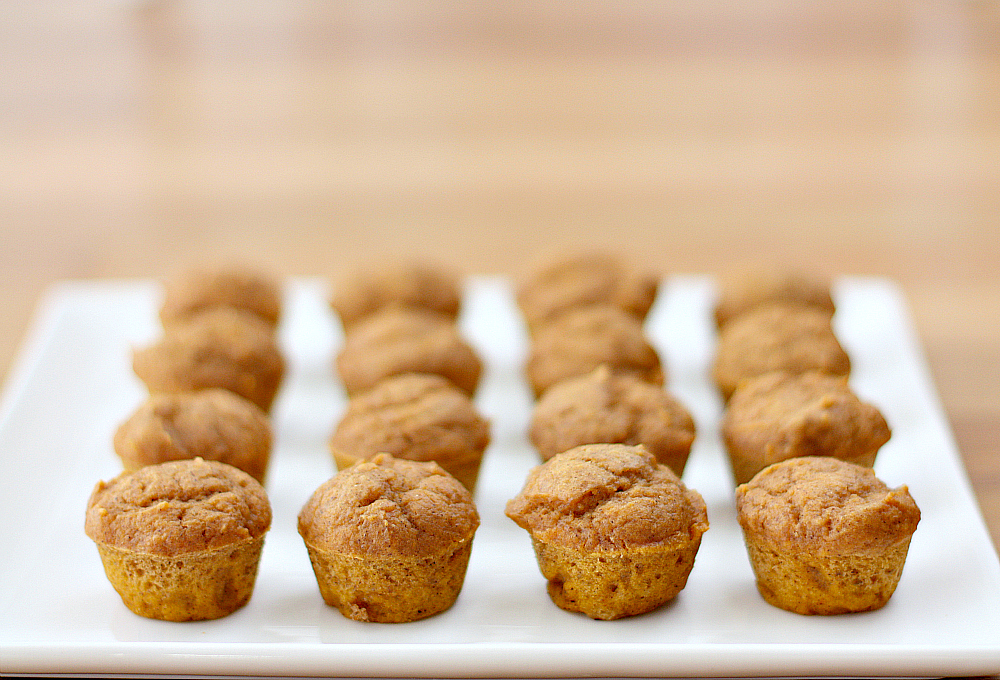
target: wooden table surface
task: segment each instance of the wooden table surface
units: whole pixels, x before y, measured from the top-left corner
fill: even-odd
[[[716,272],[744,264],[809,267],[826,273],[885,275],[905,289],[939,391],[995,544],[1000,543],[1000,109],[1000,5],[990,0],[849,1],[845,3],[796,3],[779,0],[709,0],[703,3],[513,2],[332,3],[313,1],[215,3],[42,1],[4,4],[0,17],[0,376],[9,370],[42,290],[60,278],[161,276],[185,261],[213,258],[254,259],[287,274],[333,276],[359,261],[411,253],[434,255],[473,273],[522,274],[540,258],[559,251],[605,246],[668,272]]]

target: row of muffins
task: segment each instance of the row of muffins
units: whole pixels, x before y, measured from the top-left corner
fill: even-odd
[[[593,446],[589,451],[577,452],[570,456],[563,456],[558,463],[546,468],[547,472],[543,475],[541,472],[537,475],[532,473],[534,477],[530,478],[519,498],[531,496],[531,489],[535,483],[531,481],[535,477],[545,480],[548,474],[554,469],[561,467],[567,470],[572,469],[576,471],[568,473],[570,478],[588,477],[599,480],[603,483],[609,474],[614,478],[620,480],[614,485],[615,491],[609,494],[605,493],[606,497],[605,500],[613,500],[612,504],[607,507],[616,507],[617,503],[623,500],[620,496],[622,492],[629,491],[645,501],[654,496],[661,497],[666,494],[660,493],[650,493],[650,480],[658,475],[663,475],[659,472],[648,472],[658,470],[661,466],[651,460],[649,455],[635,450],[623,451],[621,447],[598,445],[595,450]],[[614,512],[607,512],[604,508],[604,503],[599,503],[589,510],[602,510],[604,519],[597,522],[592,526],[601,526],[603,521],[604,525],[610,527],[614,525],[614,522],[608,524],[608,517],[618,516],[620,519],[618,521],[626,526],[634,526],[634,521],[635,517],[643,517],[648,516],[650,509],[646,508],[643,512],[636,514],[640,507],[634,505],[635,499],[630,499],[628,503],[619,507],[619,511],[626,507],[627,511],[622,514],[617,514]],[[548,554],[550,557],[554,550],[557,558],[564,558],[561,563],[565,564],[573,561],[580,556],[571,552],[567,553],[564,551],[565,546],[560,546],[558,540],[554,541],[549,540],[548,543],[550,549],[546,551],[544,548],[539,552],[539,562],[542,567],[544,573],[546,569],[545,564],[551,564],[551,560],[547,557],[543,559],[543,554]],[[349,610],[353,609],[360,617],[368,618],[370,620],[380,620],[378,616],[384,616],[376,611],[377,607],[373,608],[366,606],[363,607],[358,604],[360,600],[356,595],[348,596],[342,594],[337,596],[339,600],[346,603],[345,608]],[[623,559],[630,560],[635,560],[637,555],[641,553],[648,553],[648,550],[642,550],[636,551],[637,545],[634,540],[634,530],[632,539],[626,539],[630,532],[619,527],[613,531],[616,531],[618,537],[625,541],[624,545],[626,549],[623,555]],[[596,573],[603,574],[605,578],[604,582],[605,586],[597,589],[602,592],[595,592],[592,599],[599,600],[606,598],[606,594],[601,588],[614,586],[616,575],[620,578],[621,572],[609,571],[606,567],[602,566],[596,569]],[[574,605],[579,604],[570,600],[579,599],[579,591],[572,596],[567,596],[565,586],[562,586],[562,591],[558,596],[553,594],[553,598],[561,607],[564,604]],[[598,618],[611,618],[632,613],[639,613],[636,611],[629,611],[621,608],[615,609],[613,604],[612,608],[603,613],[599,613]],[[335,568],[330,568],[318,566],[317,559],[313,558],[314,567],[321,584],[321,592],[323,588],[322,574],[338,573],[339,567]],[[703,529],[700,520],[693,521],[687,528],[688,535],[696,534],[700,539],[700,532],[707,528],[707,518],[704,518]],[[602,487],[601,483],[597,483],[595,487],[586,493],[586,498],[592,499],[598,496],[602,493],[599,489],[607,487]],[[563,509],[564,512],[565,507],[579,509],[579,499],[574,500],[571,492],[568,497],[564,499],[567,504]],[[507,511],[516,519],[520,512],[517,508],[517,503],[523,503],[522,501],[512,502]],[[377,504],[380,507],[384,506],[392,508],[393,507],[399,508],[399,503],[383,497],[381,500],[386,502]],[[543,512],[539,513],[539,507],[536,503],[534,510],[525,512],[521,517],[528,517],[529,515],[540,516],[547,515]],[[549,507],[548,520],[543,520],[543,526],[546,521],[553,522],[552,517],[558,517],[560,512],[557,507],[553,513],[553,507]],[[410,372],[405,372],[399,379],[400,381],[413,383],[415,376],[406,374]],[[310,531],[308,527],[311,522],[307,522],[304,524],[300,522],[300,530],[305,538]],[[543,547],[546,542],[540,538],[535,538],[535,532],[532,533],[536,548],[543,544]],[[611,374],[611,371],[604,367],[600,367],[592,373]],[[373,409],[368,408],[369,418],[376,418],[368,422],[372,423],[380,422],[377,416],[371,416]],[[444,381],[440,379],[436,379],[437,384],[431,392],[438,391]],[[373,571],[369,570],[367,573],[375,576],[374,581],[379,583],[378,570]],[[677,489],[683,489],[683,485],[679,485],[679,482],[671,481],[672,488]],[[543,488],[552,488],[552,480],[542,483]],[[689,509],[698,505],[688,499],[686,507]],[[412,400],[403,399],[404,404],[411,403],[411,406],[420,399]],[[420,612],[433,610],[435,606],[425,607],[419,610]],[[381,468],[385,466],[376,466],[380,475],[387,474]],[[676,507],[666,514],[678,515]],[[636,473],[635,470],[644,469],[649,468],[649,471],[641,473]],[[356,575],[347,581],[353,582],[358,580],[359,576]],[[354,402],[356,398],[360,400],[363,396],[359,394],[358,397],[352,397],[350,402]],[[304,508],[302,517],[311,516]],[[335,448],[333,442],[336,437],[336,433],[331,440],[331,448]],[[623,466],[622,457],[626,460],[632,461]],[[540,537],[545,531],[544,527],[538,531]],[[468,543],[471,544],[471,534],[466,537]],[[558,480],[562,475],[556,475],[556,486],[558,486]],[[468,507],[463,504],[463,502],[459,504],[466,508],[465,512],[468,514]],[[360,429],[365,431],[372,428],[363,426]],[[554,526],[563,523],[560,521],[555,521]],[[539,401],[539,407],[544,398],[544,394]],[[625,469],[629,470],[627,474],[621,474]],[[313,555],[313,549],[311,546],[310,550],[311,558]],[[361,393],[375,390],[360,390]],[[576,530],[577,537],[579,540],[580,532]],[[640,459],[647,459],[643,462],[636,462]],[[545,502],[551,506],[551,499]],[[693,552],[690,556],[690,561],[693,561]],[[683,495],[687,495],[688,490],[685,489]],[[401,389],[397,388],[394,391],[398,393]],[[368,498],[368,504],[371,504],[371,498]],[[345,321],[345,328],[350,324]],[[588,541],[594,541],[593,537],[591,537]],[[387,568],[395,568],[390,564]],[[686,572],[682,577],[686,580]],[[554,591],[550,586],[550,594]],[[573,460],[575,455],[579,460]],[[355,466],[359,472],[362,469]],[[697,548],[695,543],[694,551],[696,552]],[[422,378],[429,378],[425,374]],[[345,347],[348,341],[345,338]],[[378,525],[377,521],[372,527]],[[684,587],[682,582],[679,587]],[[662,508],[657,512],[663,512]],[[697,511],[693,514],[697,517]],[[309,545],[309,539],[307,539],[307,545]],[[324,593],[325,599],[328,594]],[[329,599],[327,601],[334,605]],[[435,477],[440,476],[435,473]],[[392,498],[392,493],[388,495]],[[342,583],[344,578],[340,578]],[[532,505],[529,501],[528,506]],[[560,582],[565,583],[564,579]],[[602,435],[602,438],[608,438]],[[468,502],[471,503],[471,497]],[[571,608],[570,605],[565,608]],[[627,492],[624,497],[628,496]],[[562,603],[559,602],[561,597]],[[453,389],[449,385],[449,389]],[[321,494],[317,490],[317,494]],[[560,505],[556,502],[556,506]],[[553,534],[549,534],[550,538]],[[623,591],[622,595],[626,595]],[[443,600],[447,600],[446,596]],[[345,420],[347,420],[346,413]],[[474,513],[474,506],[472,510]]]
[[[275,333],[281,314],[281,285],[269,275],[250,268],[186,270],[167,281],[159,314],[163,333],[152,344],[133,350],[133,370],[148,389],[148,396],[115,431],[112,444],[124,467],[122,475],[96,485],[88,501],[84,532],[96,543],[108,579],[129,609],[145,617],[174,621],[222,618],[245,605],[252,595],[265,535],[271,526],[271,507],[264,486],[274,438],[269,413],[283,379],[285,364]]]
[[[307,547],[323,601],[352,620],[388,623],[408,622],[432,616],[451,607],[462,589],[479,518],[473,497],[484,453],[490,441],[490,424],[473,403],[483,365],[476,351],[462,336],[456,321],[462,305],[462,283],[454,273],[420,261],[392,267],[357,270],[336,285],[329,303],[344,327],[344,344],[336,359],[336,369],[348,396],[348,402],[327,443],[338,472],[315,491],[298,516],[298,529]]]
[[[689,410],[663,386],[667,370],[644,331],[644,321],[657,295],[659,276],[635,270],[608,254],[584,254],[543,267],[522,284],[515,296],[531,339],[525,374],[535,396],[528,436],[543,463],[531,470],[521,491],[506,504],[506,515],[529,533],[538,565],[552,602],[565,610],[583,613],[592,618],[608,620],[647,613],[671,600],[685,587],[704,533],[709,527],[706,505],[700,494],[680,481],[695,437],[695,424]]]
[[[851,361],[834,332],[832,319],[836,310],[828,281],[799,274],[753,274],[727,280],[714,310],[719,339],[712,373],[725,404],[720,430],[736,484],[736,511],[759,593],[770,605],[801,614],[834,614],[875,610],[887,604],[899,581],[911,538],[921,513],[905,485],[891,490],[872,470],[878,450],[891,438],[890,428],[878,408],[861,400],[849,386]]]

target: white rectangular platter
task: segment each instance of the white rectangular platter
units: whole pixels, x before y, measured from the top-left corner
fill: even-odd
[[[322,603],[296,525],[296,514],[315,488],[335,471],[325,443],[346,403],[331,364],[341,338],[321,281],[291,280],[280,334],[290,369],[273,415],[277,441],[267,486],[274,512],[253,597],[247,607],[220,621],[179,624],[138,618],[125,608],[106,580],[95,548],[83,532],[84,507],[94,484],[120,472],[110,441],[114,431],[143,398],[143,387],[130,371],[130,350],[158,336],[159,286],[151,281],[64,282],[50,289],[5,391],[0,420],[0,671],[6,674],[479,677],[494,676],[931,676],[1000,674],[1000,564],[977,508],[899,291],[892,282],[874,278],[846,278],[836,281],[836,331],[853,360],[852,386],[863,397],[880,407],[893,429],[893,439],[880,451],[875,472],[891,486],[907,484],[923,513],[899,587],[889,604],[879,612],[831,617],[803,617],[770,607],[758,597],[735,517],[733,485],[717,431],[721,405],[708,377],[715,337],[710,315],[714,291],[710,277],[667,278],[645,328],[669,370],[669,389],[693,411],[699,432],[684,479],[706,498],[711,523],[687,586],[674,602],[646,616],[604,623],[560,610],[549,601],[526,534],[502,514],[537,459],[525,436],[532,403],[520,368],[528,345],[507,281],[471,278],[460,327],[488,364],[476,403],[492,422],[492,437],[475,497],[482,519],[463,592],[452,610],[423,621],[391,626],[350,621]]]

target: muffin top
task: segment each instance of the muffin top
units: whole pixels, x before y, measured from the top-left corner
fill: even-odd
[[[883,415],[875,406],[861,401],[849,387],[847,378],[812,371],[800,374],[773,372],[744,381],[732,396],[723,418],[723,430],[728,441],[740,444],[742,449],[759,452],[761,467],[794,456],[827,455],[849,460],[877,450],[890,439],[891,433]]]
[[[461,336],[457,327],[448,317],[432,311],[400,307],[387,307],[360,320],[347,335],[336,361],[338,371],[348,393],[353,395],[369,389],[384,378],[405,373],[427,373],[441,375],[471,396],[475,391],[483,368],[476,352]]]
[[[686,542],[697,538],[708,529],[707,509],[700,494],[686,487],[668,467],[657,464],[652,455],[642,447],[617,444],[595,444],[580,446],[557,455],[531,471],[521,492],[507,503],[506,514],[538,540],[583,550],[615,550]]]
[[[469,493],[464,486],[435,463],[410,461],[379,454],[370,460],[357,463],[341,471],[319,487],[301,510],[298,520],[299,532],[308,545],[327,551],[374,557],[403,556],[419,557],[452,549],[456,543],[471,540],[479,524],[479,516]]]
[[[756,307],[771,303],[799,304],[819,309],[831,317],[835,311],[835,305],[831,295],[831,284],[829,280],[814,274],[792,271],[776,270],[772,271],[750,271],[722,278],[714,313],[717,326],[721,327],[733,318]]]
[[[85,525],[86,534],[94,541],[120,549],[162,556],[174,556],[219,548],[262,536],[271,526],[271,510],[264,488],[249,475],[229,465],[197,458],[148,466],[97,484],[88,502]]]
[[[526,374],[537,397],[550,387],[563,380],[591,372],[603,364],[613,373],[630,374],[657,385],[663,385],[664,373],[658,354],[643,333],[641,322],[633,316],[609,304],[579,308],[569,311],[539,329],[533,340],[526,367]]]
[[[168,326],[157,342],[133,352],[133,370],[152,392],[172,392],[219,387],[226,388],[253,401],[266,412],[270,409],[273,391],[262,389],[268,383],[277,383],[284,369],[284,360],[271,327],[255,314],[231,307],[215,307]]]
[[[744,530],[761,535],[767,540],[801,552],[835,555],[876,555],[910,537],[920,520],[920,512],[906,486],[891,489],[874,475],[871,469],[829,457],[799,457],[774,464],[758,473],[751,481],[737,487],[736,496],[739,521]]]
[[[345,329],[350,329],[361,319],[388,306],[408,306],[427,309],[445,315],[454,321],[460,310],[462,292],[460,278],[455,272],[430,262],[414,260],[372,266],[352,272],[336,285],[330,300],[331,307],[337,312]]]
[[[223,306],[235,307],[255,314],[273,327],[277,325],[281,311],[281,287],[277,280],[269,273],[248,266],[194,267],[177,273],[164,283],[164,298],[160,311],[161,322],[165,325],[187,318],[206,309]]]
[[[631,375],[618,375],[603,365],[590,373],[562,381],[545,392],[533,410],[529,433],[530,439],[544,460],[578,445],[600,443],[641,444],[662,462],[661,452],[689,451],[695,436],[695,425],[689,411],[675,398],[662,388]]]
[[[524,281],[517,291],[517,301],[530,329],[534,330],[570,309],[597,304],[610,304],[640,319],[644,319],[655,299],[659,283],[658,277],[652,273],[634,270],[610,253],[585,253],[549,264]]]
[[[169,461],[199,457],[227,463],[247,472],[260,481],[271,450],[272,434],[269,417],[253,403],[227,390],[214,388],[191,392],[152,394],[117,430],[114,436],[114,448],[119,457],[137,467]]]
[[[378,453],[386,453],[411,460],[466,460],[480,457],[490,441],[488,421],[481,417],[468,395],[441,376],[429,374],[404,374],[387,378],[371,389],[352,398],[329,443],[331,449],[358,458],[369,458]]]
[[[848,375],[850,371],[850,360],[833,331],[829,314],[811,307],[774,303],[755,308],[730,321],[720,331],[713,370],[714,378],[727,400],[741,381],[773,371],[783,370],[794,374],[814,370],[834,375]]]

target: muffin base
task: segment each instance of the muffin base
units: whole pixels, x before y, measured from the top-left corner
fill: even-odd
[[[533,545],[541,573],[548,581],[547,590],[552,601],[563,610],[582,613],[594,619],[609,620],[642,614],[656,609],[675,597],[685,586],[701,542],[700,536],[679,546],[644,547],[625,550],[583,551],[533,539]]]
[[[893,594],[900,578],[910,542],[909,538],[880,555],[821,556],[809,553],[799,553],[781,549],[764,540],[747,537],[746,542],[748,554],[756,579],[757,588],[764,600],[776,607],[803,615],[832,615],[875,610],[885,605]]]
[[[97,546],[109,581],[130,610],[143,617],[177,622],[223,618],[242,607],[249,601],[254,587],[263,541],[262,537],[219,549],[168,557],[130,551],[101,544]]]
[[[382,558],[343,554],[325,551],[312,545],[306,545],[321,594],[327,605],[335,607],[346,617],[353,620],[383,623],[402,623],[426,618],[447,610],[454,604],[462,588],[471,552],[472,539],[460,543],[453,551],[422,557],[392,557]]]

